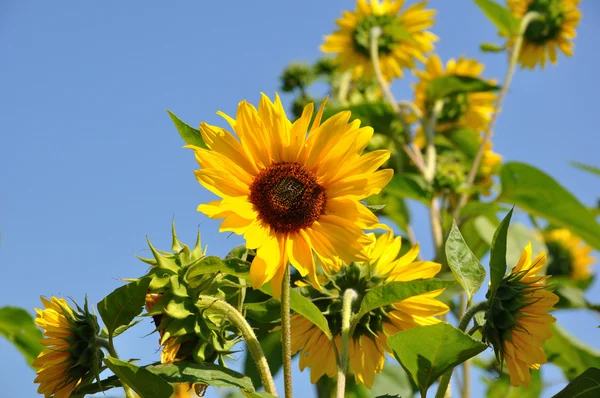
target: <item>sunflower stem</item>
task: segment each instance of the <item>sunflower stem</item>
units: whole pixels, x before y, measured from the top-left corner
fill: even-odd
[[[435,177],[436,165],[436,156],[437,156],[434,142],[435,130],[437,119],[443,108],[443,100],[437,100],[434,105],[430,114],[424,126],[427,138],[426,160],[427,160],[426,173],[425,177],[427,181],[431,183]]]
[[[346,375],[349,353],[350,326],[350,322],[352,315],[352,303],[357,297],[357,293],[351,289],[347,289],[344,293],[343,297],[341,339],[341,352],[338,364],[337,389],[336,398],[344,398],[345,394]]]
[[[100,347],[105,348],[111,357],[119,359],[119,357],[114,346],[112,333],[109,333],[108,340],[98,337],[96,337],[96,341]],[[124,391],[126,398],[136,398],[130,386],[122,380],[121,381],[122,387]]]
[[[225,301],[212,296],[200,295],[197,301],[197,305],[218,311],[237,327],[242,335],[252,357],[256,364],[262,382],[266,392],[277,396],[277,394],[272,375],[267,361],[261,346],[252,328],[247,322],[242,314],[236,308]]]
[[[293,394],[292,383],[291,344],[291,333],[290,310],[290,285],[291,281],[290,272],[290,265],[286,264],[282,282],[281,309],[282,339],[284,380],[285,398],[292,398]]]
[[[473,163],[467,178],[465,191],[460,197],[453,214],[453,219],[459,219],[460,212],[467,202],[469,195],[468,190],[473,184],[485,151],[485,146],[491,139],[493,132],[493,128],[501,110],[501,106],[510,86],[518,61],[524,37],[525,32],[530,23],[542,17],[542,15],[536,12],[529,12],[521,19],[520,29],[513,46],[509,53],[510,57],[509,66],[500,93],[496,102],[494,111],[488,124],[482,141],[474,158]]]

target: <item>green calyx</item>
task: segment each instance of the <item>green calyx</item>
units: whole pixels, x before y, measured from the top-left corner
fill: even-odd
[[[438,163],[433,183],[434,189],[438,192],[456,192],[461,185],[465,182],[467,171],[465,164],[466,160],[464,155],[457,151],[450,150],[441,152],[438,158]]]
[[[374,27],[379,27],[383,30],[378,42],[378,52],[380,56],[390,54],[396,47],[401,36],[398,31],[403,30],[397,17],[389,14],[382,15],[369,15],[362,18],[358,23],[352,35],[355,51],[356,51],[370,58],[370,43],[371,29]]]
[[[455,123],[459,121],[466,113],[468,109],[469,104],[468,99],[468,94],[464,93],[456,93],[458,94],[453,94],[445,98],[443,106],[437,121],[439,124],[450,123]],[[430,109],[433,105],[431,103],[428,109]]]
[[[574,261],[573,256],[570,250],[557,242],[547,241],[546,243],[548,250],[548,255],[549,259],[547,269],[547,274],[555,276],[570,276],[573,270],[573,263]]]
[[[538,45],[542,45],[555,38],[560,34],[561,28],[564,22],[565,18],[562,0],[534,0],[528,7],[527,12],[537,12],[543,15],[541,19],[532,21],[527,28],[525,32],[525,36],[526,40]]]

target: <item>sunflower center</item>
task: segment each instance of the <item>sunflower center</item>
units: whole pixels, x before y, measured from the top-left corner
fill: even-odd
[[[326,195],[325,188],[318,183],[316,175],[305,167],[295,162],[281,162],[272,165],[261,171],[256,177],[250,187],[250,201],[254,206],[260,218],[270,226],[275,232],[290,233],[310,226],[323,214],[326,201]]]
[[[544,44],[558,36],[565,19],[563,8],[562,0],[533,0],[526,10],[529,12],[533,11],[542,14],[542,19],[531,22],[525,32],[525,38],[530,42],[540,45]]]
[[[565,247],[559,243],[550,241],[547,245],[549,257],[549,261],[547,269],[547,274],[557,276],[562,275],[566,276],[570,275],[573,269],[573,257],[569,249]]]
[[[353,33],[352,37],[355,50],[365,56],[370,57],[370,33],[372,28],[376,26],[381,27],[383,32],[378,40],[378,51],[379,55],[387,55],[391,53],[396,46],[399,40],[399,31],[401,27],[398,23],[398,18],[392,15],[387,14],[383,15],[369,15],[362,18],[358,23]]]
[[[468,109],[469,104],[468,97],[466,93],[459,93],[448,96],[444,101],[444,104],[437,123],[453,123],[457,122],[464,116]]]

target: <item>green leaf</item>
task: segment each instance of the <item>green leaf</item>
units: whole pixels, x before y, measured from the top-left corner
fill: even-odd
[[[423,203],[429,204],[433,195],[433,190],[429,184],[424,179],[424,178],[418,175],[409,173],[400,173],[395,175],[384,189],[385,193],[401,198],[408,198],[417,200]]]
[[[132,327],[136,325],[142,321],[141,319],[134,321],[126,325],[120,326],[114,331],[112,337],[116,337]],[[100,334],[100,337],[104,338],[108,338],[108,331],[106,327],[103,327]]]
[[[395,357],[403,367],[411,376],[419,388],[421,395],[425,396],[427,390],[442,374],[486,349],[486,345],[476,340],[447,323],[439,323],[434,325],[421,326],[397,333],[388,338],[388,345]]]
[[[468,296],[468,299],[471,300],[472,296],[479,290],[485,279],[486,275],[485,269],[480,263],[477,258],[468,247],[457,226],[454,220],[445,247],[445,251],[449,266],[454,276],[464,289]]]
[[[596,175],[600,176],[600,167],[597,167],[589,165],[574,161],[570,162],[573,166]]]
[[[507,235],[513,210],[511,209],[503,220],[498,228],[497,228],[492,240],[490,258],[490,287],[489,291],[491,292],[490,299],[494,296],[497,289],[506,273],[507,267],[506,255],[507,247]]]
[[[199,130],[192,127],[187,124],[179,119],[175,114],[168,110],[167,111],[176,127],[181,137],[186,144],[195,146],[206,149],[209,149],[205,143]]]
[[[236,276],[243,279],[249,279],[249,271],[250,267],[248,262],[235,258],[231,258],[223,260],[216,256],[209,256],[204,258],[200,261],[190,266],[187,271],[185,277],[191,288],[196,288],[202,281],[203,277],[207,274],[213,274],[219,272]]]
[[[489,83],[479,78],[468,76],[452,75],[448,75],[432,79],[429,82],[426,91],[428,100],[433,101],[445,98],[452,95],[463,93],[498,91],[500,87]]]
[[[41,332],[37,327],[31,315],[25,310],[21,308],[7,306],[0,308],[0,334],[10,341],[24,356],[30,367],[35,359],[41,352],[44,349],[40,342],[43,337]]]
[[[543,349],[547,357],[548,361],[562,369],[568,380],[573,380],[576,376],[580,374],[590,367],[595,367],[600,368],[600,353],[595,350],[568,333],[565,329],[557,325],[552,325],[552,337],[544,344]],[[589,328],[594,328],[590,324]]]
[[[116,289],[97,304],[98,310],[107,329],[109,336],[114,336],[115,331],[120,327],[130,324],[133,319],[142,312],[145,302],[145,298],[151,279],[149,278],[143,278],[120,287]]]
[[[421,279],[412,281],[396,282],[392,282],[369,290],[365,295],[362,300],[359,311],[352,319],[353,326],[365,315],[372,310],[401,301],[410,297],[440,289],[444,289],[456,284],[456,282],[431,278],[432,279]]]
[[[221,388],[236,388],[245,391],[253,391],[254,387],[250,378],[242,374],[224,367],[208,363],[201,364],[189,361],[180,361],[168,364],[151,365],[146,367],[147,371],[169,383],[190,383],[207,384],[214,387]]]
[[[518,35],[520,27],[520,21],[512,13],[509,9],[491,0],[474,0],[475,2],[498,29],[502,36],[510,37]]]
[[[140,397],[149,398],[169,398],[173,392],[173,388],[169,383],[159,376],[142,367],[139,367],[130,363],[109,356],[104,358],[104,362],[109,369],[124,383],[130,386]]]
[[[597,398],[600,394],[600,369],[592,367],[588,369],[571,381],[565,388],[552,397],[555,398]]]
[[[408,30],[404,28],[402,24],[388,24],[383,27],[383,32],[386,36],[390,36],[396,41],[410,41],[414,39]]]
[[[272,374],[276,375],[282,366],[282,356],[281,335],[280,331],[273,331],[275,332],[270,332],[260,338],[259,341],[270,368]],[[262,386],[262,382],[257,368],[256,363],[248,351],[247,351],[245,359],[244,370],[244,374],[249,377],[250,377],[253,383],[257,388]]]
[[[518,387],[515,387],[510,384],[510,379],[508,375],[503,374],[498,378],[494,378],[491,380],[487,377],[482,380],[488,385],[486,398],[539,398],[542,390],[542,381],[540,371],[531,369],[531,383],[529,387],[522,385]]]
[[[279,320],[281,317],[281,308],[280,301],[274,298],[261,302],[253,303],[245,303],[244,306],[246,317],[251,318],[256,321],[263,323],[272,323]]]
[[[502,52],[506,50],[506,46],[504,45],[499,45],[492,43],[482,43],[480,46],[480,50],[484,52],[488,52],[493,53]]]
[[[504,164],[501,173],[502,192],[498,200],[518,206],[533,215],[544,218],[557,227],[565,227],[595,248],[600,250],[600,225],[596,222],[594,214],[582,204],[578,200],[551,177],[534,167],[519,162],[511,162]]]

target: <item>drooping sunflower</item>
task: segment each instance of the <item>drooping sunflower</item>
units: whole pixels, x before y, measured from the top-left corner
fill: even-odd
[[[531,382],[530,369],[539,369],[540,365],[548,362],[541,346],[553,335],[549,325],[556,321],[554,317],[548,313],[559,300],[558,296],[549,290],[546,281],[550,276],[536,276],[542,270],[546,261],[546,253],[541,253],[532,260],[532,253],[531,244],[528,244],[523,251],[518,263],[512,270],[501,282],[486,314],[486,322],[483,329],[484,340],[492,344],[497,358],[501,364],[505,360],[509,370],[511,385],[516,386],[523,384],[528,388]]]
[[[360,127],[360,120],[350,121],[350,111],[340,112],[322,123],[323,102],[309,130],[314,107],[312,103],[305,107],[301,117],[292,124],[287,118],[278,95],[273,103],[263,94],[257,109],[244,100],[239,104],[235,120],[221,113],[231,126],[238,138],[225,129],[203,123],[199,126],[202,136],[210,150],[193,146],[201,169],[194,172],[200,184],[223,199],[198,206],[198,210],[211,218],[224,218],[219,231],[230,231],[244,236],[247,248],[257,250],[250,268],[251,285],[256,289],[272,279],[274,295],[279,296],[284,271],[288,262],[319,288],[313,252],[328,271],[339,269],[343,261],[349,263],[367,259],[364,249],[369,240],[363,230],[378,223],[377,217],[359,201],[366,197],[379,193],[392,177],[393,171],[389,169],[376,171],[390,157],[389,150],[380,150],[361,155],[373,133],[372,127]]]
[[[46,347],[33,362],[33,366],[38,368],[37,375],[34,382],[40,384],[38,392],[48,398],[52,396],[56,398],[68,398],[75,389],[85,380],[89,381],[98,375],[103,355],[95,342],[100,330],[95,316],[87,311],[87,301],[84,310],[78,307],[76,311],[68,305],[64,299],[53,297],[49,300],[44,297],[40,297],[45,309],[34,309],[37,313],[35,323],[43,329],[44,337],[40,343]]]
[[[403,68],[415,68],[415,60],[424,61],[424,54],[431,52],[437,39],[434,34],[426,30],[434,24],[435,11],[425,9],[426,1],[420,2],[408,7],[405,11],[400,12],[405,0],[373,0],[369,2],[365,0],[357,0],[357,6],[355,12],[345,11],[342,17],[335,22],[340,29],[325,38],[325,43],[321,46],[321,50],[327,53],[337,53],[336,60],[342,71],[351,71],[354,79],[363,78],[369,80],[373,78],[374,72],[370,55],[370,32],[373,27],[379,26],[383,30],[378,42],[378,52],[383,76],[388,82],[394,78],[403,76]]]
[[[578,8],[579,0],[507,0],[507,5],[514,15],[521,18],[530,11],[541,13],[542,19],[531,22],[525,32],[524,39],[519,58],[520,65],[524,68],[533,69],[538,63],[543,68],[548,58],[553,65],[557,62],[557,47],[567,56],[573,56],[573,46],[572,40],[576,37],[576,28],[582,15]]]
[[[550,259],[547,269],[547,273],[555,276],[564,275],[569,277],[574,280],[587,280],[591,275],[590,265],[595,261],[591,254],[593,249],[579,238],[566,229],[554,229],[544,233],[545,242],[548,248]]]
[[[373,242],[367,249],[369,259],[361,263],[353,263],[343,267],[341,271],[331,277],[330,282],[324,285],[321,292],[307,286],[307,295],[318,300],[313,301],[324,313],[332,333],[336,348],[321,330],[301,315],[293,315],[292,320],[292,352],[301,351],[299,362],[301,370],[310,367],[311,382],[315,383],[324,375],[334,377],[336,373],[336,349],[338,353],[341,346],[341,297],[346,289],[353,289],[359,294],[354,304],[358,308],[365,293],[372,288],[394,281],[409,281],[422,278],[432,278],[441,270],[441,264],[425,261],[415,261],[419,252],[419,244],[415,245],[405,254],[398,258],[401,247],[401,239],[388,232],[375,239],[370,233]],[[450,308],[435,298],[442,293],[443,289],[408,298],[386,307],[373,310],[362,318],[350,339],[349,352],[349,361],[357,383],[362,383],[369,389],[372,385],[376,374],[382,371],[385,360],[385,352],[389,350],[387,343],[387,337],[400,331],[409,329],[416,326],[433,324],[440,321],[433,317],[446,313]]]

